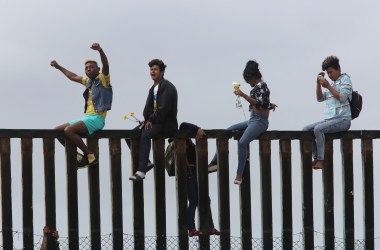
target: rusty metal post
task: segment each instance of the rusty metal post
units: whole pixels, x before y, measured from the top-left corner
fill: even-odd
[[[143,181],[132,181],[133,199],[133,219],[134,241],[134,249],[145,249],[145,237],[144,214],[144,190]],[[131,139],[131,162],[132,166],[131,170],[131,174],[133,174],[137,171],[138,167],[138,158],[139,138]]]
[[[121,152],[121,143],[120,139],[116,138],[110,138],[109,141],[110,166],[111,180],[111,191],[112,211],[112,215],[113,249],[123,249],[123,210],[122,187],[122,175]]]
[[[229,167],[229,157],[228,138],[216,138],[218,161],[218,181],[219,213],[220,231],[221,233],[220,238],[221,250],[227,250],[231,249],[231,239],[230,216],[230,204]]]
[[[241,236],[241,244],[243,249],[252,250],[252,228],[251,205],[251,196],[250,173],[250,148],[247,144],[247,158],[243,174],[243,181],[239,188],[240,188],[239,192],[240,196],[240,214]],[[239,146],[238,149],[239,152]]]
[[[166,236],[166,200],[165,177],[165,148],[164,150],[165,140],[162,138],[153,139],[153,155],[155,167],[154,169],[155,193],[155,200],[156,234],[156,250],[163,250],[167,249]]]
[[[176,161],[176,179],[177,201],[177,213],[178,223],[179,245],[179,250],[188,250],[189,246],[187,230],[187,165],[186,144],[186,140],[181,138],[182,139],[175,139]]]
[[[323,182],[324,204],[324,246],[326,250],[330,249],[333,250],[335,249],[335,245],[334,222],[334,188],[333,169],[334,171],[333,164],[333,140],[326,137],[325,146],[325,153],[323,173]]]
[[[272,206],[272,193],[271,170],[271,140],[259,140],[260,148],[260,162],[261,184],[261,190],[262,212],[262,225],[263,245],[263,249],[273,249],[273,229]]]
[[[100,204],[99,169],[99,163],[88,168],[88,178],[89,196],[90,218],[90,223],[91,245],[91,249],[93,250],[101,248],[101,227]],[[94,152],[96,159],[100,160],[99,157],[99,143],[98,139],[89,138],[91,139],[87,139],[87,143],[89,148]]]
[[[279,144],[280,150],[280,160],[281,180],[282,216],[282,238],[283,236],[282,245],[282,249],[293,249],[293,227],[292,204],[292,175],[291,152],[291,140],[287,139],[283,139],[285,140],[280,140]]]
[[[313,212],[313,184],[312,161],[312,140],[304,138],[300,140],[301,160],[302,195],[303,229],[304,238],[303,236],[305,249],[314,249],[314,235]]]
[[[54,138],[43,138],[44,167],[44,174],[45,196],[45,218],[46,224],[51,230],[56,231],[56,198],[55,175],[55,143]],[[47,249],[53,249],[56,247],[56,243],[53,237],[47,237]]]
[[[0,175],[1,181],[1,191],[2,221],[2,225],[3,249],[13,249],[12,214],[12,198],[11,179],[12,181],[11,172],[10,145],[10,138],[6,138],[2,137],[4,138],[0,138],[0,157],[1,163],[0,167],[1,177]]]
[[[68,223],[68,230],[69,250],[79,250],[79,234],[78,211],[78,194],[77,171],[77,158],[76,160],[77,152],[77,148],[73,145],[71,141],[66,138],[65,146],[66,156],[67,185],[67,201]]]
[[[22,203],[23,209],[22,207],[23,213],[23,239],[24,249],[34,249],[34,239],[33,233],[34,235],[33,224],[33,167],[32,162],[33,143],[31,138],[21,138],[21,146],[22,168]]]
[[[373,167],[373,143],[372,139],[362,138],[362,162],[363,178],[364,214],[364,229],[365,245],[365,249],[375,249],[374,246],[375,237],[374,230],[374,189],[373,172],[374,174]]]
[[[209,186],[208,177],[208,165],[207,138],[201,139],[196,139],[196,156],[197,160],[196,164],[197,168],[198,192],[198,201],[199,224],[201,232],[207,232],[204,236],[200,237],[200,248],[203,250],[210,250],[210,239],[207,233],[210,229],[210,225],[209,221],[211,216],[209,207],[210,207],[209,189],[208,184]]]
[[[354,212],[354,194],[353,171],[353,139],[342,139],[341,142],[342,167],[342,173],[343,195],[343,207],[344,229],[344,238],[346,250],[354,250],[355,245],[355,241]]]

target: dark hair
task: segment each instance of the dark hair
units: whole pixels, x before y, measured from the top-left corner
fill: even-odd
[[[246,63],[246,66],[243,72],[243,75],[244,79],[247,83],[254,78],[256,79],[260,79],[262,78],[262,74],[261,74],[259,69],[259,65],[256,61],[252,60],[251,60]]]
[[[160,71],[164,72],[166,67],[166,66],[162,60],[158,59],[154,59],[152,60],[148,63],[149,67],[151,67],[155,65],[157,65],[159,67]]]
[[[330,56],[328,57],[323,61],[322,65],[322,69],[324,72],[327,68],[331,67],[335,69],[336,70],[340,69],[340,66],[338,57],[334,56]]]

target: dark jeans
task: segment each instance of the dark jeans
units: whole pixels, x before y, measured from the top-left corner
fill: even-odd
[[[138,161],[137,170],[142,172],[145,173],[149,170],[147,170],[147,165],[149,161],[149,157],[151,148],[151,139],[161,133],[163,125],[159,124],[153,124],[152,128],[146,130],[144,126],[141,130],[141,133],[138,152]],[[130,149],[130,139],[126,139],[126,143]],[[138,125],[137,127],[133,129],[139,129]]]
[[[187,188],[188,201],[187,216],[188,229],[195,229],[195,212],[198,205],[198,185],[196,172],[196,168],[192,167],[188,173]],[[209,200],[209,224],[210,228],[214,228],[214,224],[213,222],[210,204],[211,202],[210,197]]]

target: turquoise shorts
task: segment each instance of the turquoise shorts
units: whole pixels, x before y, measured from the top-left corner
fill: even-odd
[[[86,125],[88,132],[89,135],[93,134],[93,133],[102,129],[105,125],[105,119],[103,116],[96,114],[89,114],[91,115],[86,115],[81,119],[76,119],[69,122],[70,126],[71,125],[80,121],[81,121]]]

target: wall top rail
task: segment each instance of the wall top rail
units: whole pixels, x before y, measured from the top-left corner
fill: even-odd
[[[0,129],[0,137],[9,138],[65,138],[64,132],[52,129]],[[273,131],[268,131],[262,134],[258,139],[265,140],[283,140],[287,139],[290,140],[313,139],[313,132],[297,131],[283,131],[271,130]],[[331,139],[373,139],[380,138],[380,130],[349,130],[351,131],[341,132],[330,134],[326,134],[326,138]],[[139,131],[133,130],[101,130],[90,136],[88,138],[98,139],[103,138],[139,138]],[[221,129],[203,129],[207,135],[207,138],[213,139],[218,138],[230,138],[239,139],[243,132]],[[186,138],[193,137],[190,131],[182,131],[177,134],[176,138]]]

